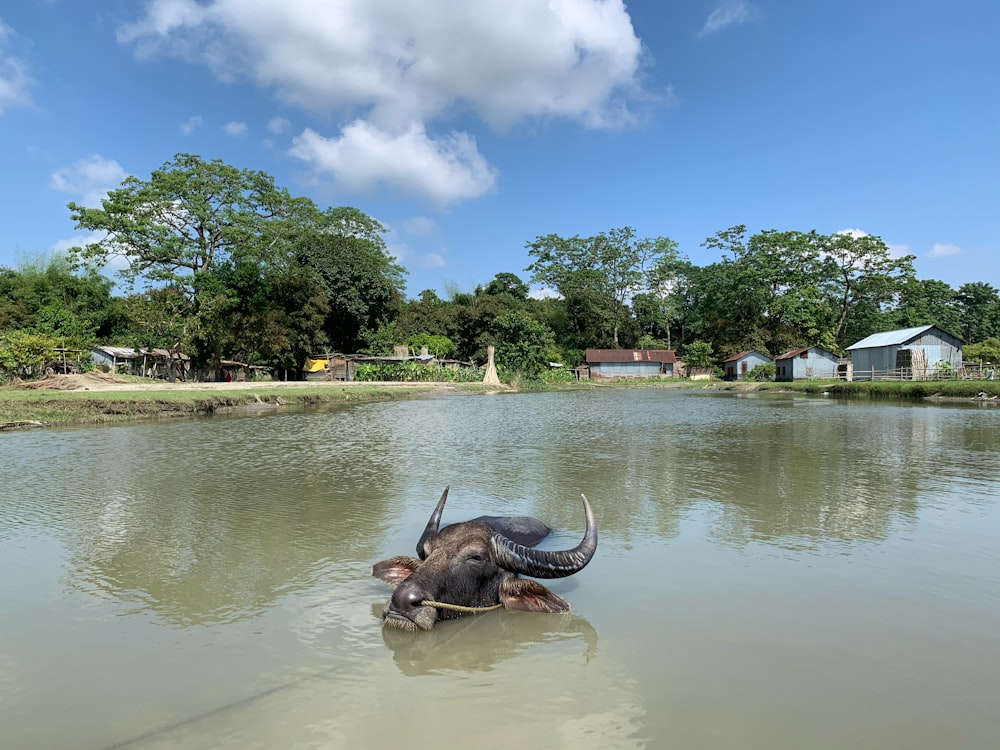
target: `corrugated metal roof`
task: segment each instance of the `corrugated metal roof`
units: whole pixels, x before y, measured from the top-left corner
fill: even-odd
[[[750,355],[755,354],[766,359],[770,360],[770,357],[758,351],[754,350],[748,350],[735,354],[728,358],[723,361],[726,362],[735,361],[741,359]]]
[[[808,347],[804,347],[787,352],[775,358],[776,362],[778,360],[793,358],[803,353],[811,350],[815,350],[818,352],[825,352],[837,357],[836,353],[819,346],[810,346]]]
[[[110,346],[97,346],[95,349],[106,353],[118,359],[124,359],[135,358],[142,354],[149,353],[162,358],[170,358],[170,354],[168,350],[159,348],[155,348],[150,351],[143,349],[137,353],[135,349],[130,347]],[[191,359],[188,355],[181,353],[176,353],[173,357],[183,360]]]
[[[795,349],[787,352],[776,357],[775,360],[779,360],[793,358],[805,352],[808,352],[811,347],[802,347],[804,348]]]
[[[905,343],[934,327],[932,324],[915,327],[876,333],[865,338],[846,348],[849,350],[867,348],[873,348],[887,346],[900,345]]]
[[[631,350],[627,349],[587,349],[585,353],[585,362],[608,363],[647,362],[666,363],[676,363],[676,356],[674,350],[652,349]]]
[[[135,350],[130,347],[108,346],[99,346],[94,348],[100,351],[102,351],[116,358],[133,358],[137,356]]]

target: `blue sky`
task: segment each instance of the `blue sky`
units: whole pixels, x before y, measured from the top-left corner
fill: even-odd
[[[94,205],[129,173],[143,179],[179,151],[267,172],[294,194],[308,195],[322,206],[355,206],[388,226],[388,246],[408,270],[408,293],[468,291],[503,271],[528,279],[525,244],[541,234],[586,235],[630,225],[642,237],[667,236],[698,266],[720,259],[700,244],[711,234],[739,223],[751,230],[860,231],[881,236],[895,253],[913,253],[918,277],[959,285],[980,280],[1000,288],[1000,4],[993,0],[908,0],[621,2],[617,0],[337,0],[101,0],[39,0],[4,4],[0,16],[0,265],[13,266],[88,239],[69,219],[68,200]]]

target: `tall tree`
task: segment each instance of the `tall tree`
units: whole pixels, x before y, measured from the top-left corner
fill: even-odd
[[[363,343],[362,331],[377,329],[380,323],[397,319],[402,303],[405,270],[388,255],[382,235],[385,231],[381,224],[354,208],[338,208],[329,210],[316,220],[317,227],[303,231],[297,240],[293,253],[294,265],[313,274],[327,295],[329,309],[325,329],[330,345],[342,351],[356,351]]]
[[[961,318],[961,330],[957,333],[970,343],[982,342],[989,338],[1000,338],[1000,295],[995,287],[985,282],[974,282],[961,285],[956,296]]]
[[[452,307],[447,301],[440,298],[435,291],[427,289],[420,292],[416,300],[408,300],[403,304],[399,318],[400,327],[405,337],[420,335],[445,336],[450,337],[453,330],[453,312]]]
[[[878,236],[841,233],[827,237],[821,249],[825,266],[825,287],[831,301],[834,318],[834,336],[839,344],[847,345],[877,330],[877,320],[884,308],[892,302],[904,283],[915,275],[912,264],[914,256],[892,257],[887,245]]]
[[[932,324],[958,336],[962,335],[963,328],[955,290],[945,282],[937,280],[920,280],[913,278],[905,280],[901,285],[895,307],[891,314],[892,328],[905,328],[928,324]]]
[[[476,361],[485,361],[487,354],[487,346],[496,342],[495,326],[497,320],[509,312],[522,312],[527,304],[527,287],[516,275],[509,273],[499,273],[488,284],[477,286],[473,293],[454,292],[451,299],[450,330],[449,336],[455,342],[460,358]]]
[[[264,172],[237,168],[217,160],[205,161],[195,155],[180,153],[145,180],[129,177],[96,208],[68,204],[78,227],[101,233],[101,239],[73,252],[81,263],[103,265],[115,259],[126,264],[121,274],[130,284],[142,280],[155,287],[164,285],[187,300],[186,342],[196,350],[191,353],[203,362],[238,355],[252,361],[301,359],[310,348],[322,344],[354,352],[363,341],[362,331],[377,329],[380,323],[395,318],[402,298],[403,269],[387,255],[382,225],[356,209],[345,207],[321,211],[307,198],[293,197]],[[319,331],[314,328],[319,314],[324,317]]]
[[[640,307],[644,318],[648,319],[647,332],[653,339],[664,339],[668,349],[672,347],[672,329],[679,315],[683,301],[680,285],[680,278],[687,264],[686,259],[682,259],[679,254],[677,243],[667,238],[663,242],[660,249],[661,253],[651,265],[646,275],[644,292],[633,296],[632,305],[636,318],[640,319]]]
[[[129,176],[103,200],[100,208],[86,207],[72,202],[67,205],[78,228],[104,234],[101,239],[73,251],[80,260],[103,266],[113,261],[125,264],[120,276],[130,283],[143,279],[156,283],[169,283],[192,298],[196,277],[232,256],[246,256],[261,259],[274,250],[281,235],[270,231],[269,220],[291,216],[295,208],[311,208],[311,202],[292,198],[286,190],[275,187],[273,179],[264,172],[237,168],[216,160],[206,162],[196,155],[181,153],[152,173],[148,181]]]
[[[567,300],[578,299],[600,306],[609,327],[613,346],[619,347],[619,332],[628,313],[628,302],[632,296],[648,288],[647,274],[650,268],[676,250],[676,245],[666,237],[648,238],[636,238],[634,230],[628,226],[587,238],[576,236],[566,239],[553,234],[539,237],[525,246],[535,261],[526,269],[532,272],[532,280],[554,289]]]

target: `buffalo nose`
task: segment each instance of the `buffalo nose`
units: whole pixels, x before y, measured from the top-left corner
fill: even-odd
[[[397,588],[392,597],[394,605],[399,609],[413,609],[421,606],[421,602],[427,598],[424,593],[417,587],[403,582]]]

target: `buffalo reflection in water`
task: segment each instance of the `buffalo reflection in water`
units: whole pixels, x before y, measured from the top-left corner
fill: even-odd
[[[566,614],[540,617],[527,613],[496,611],[452,621],[445,627],[435,629],[416,639],[409,632],[388,628],[382,628],[383,641],[392,652],[396,665],[404,675],[414,676],[476,671],[490,671],[499,663],[516,656],[539,644],[579,640],[583,648],[582,655],[588,663],[597,653],[598,633],[587,619],[576,615]],[[372,604],[374,617],[382,618],[382,604]]]

